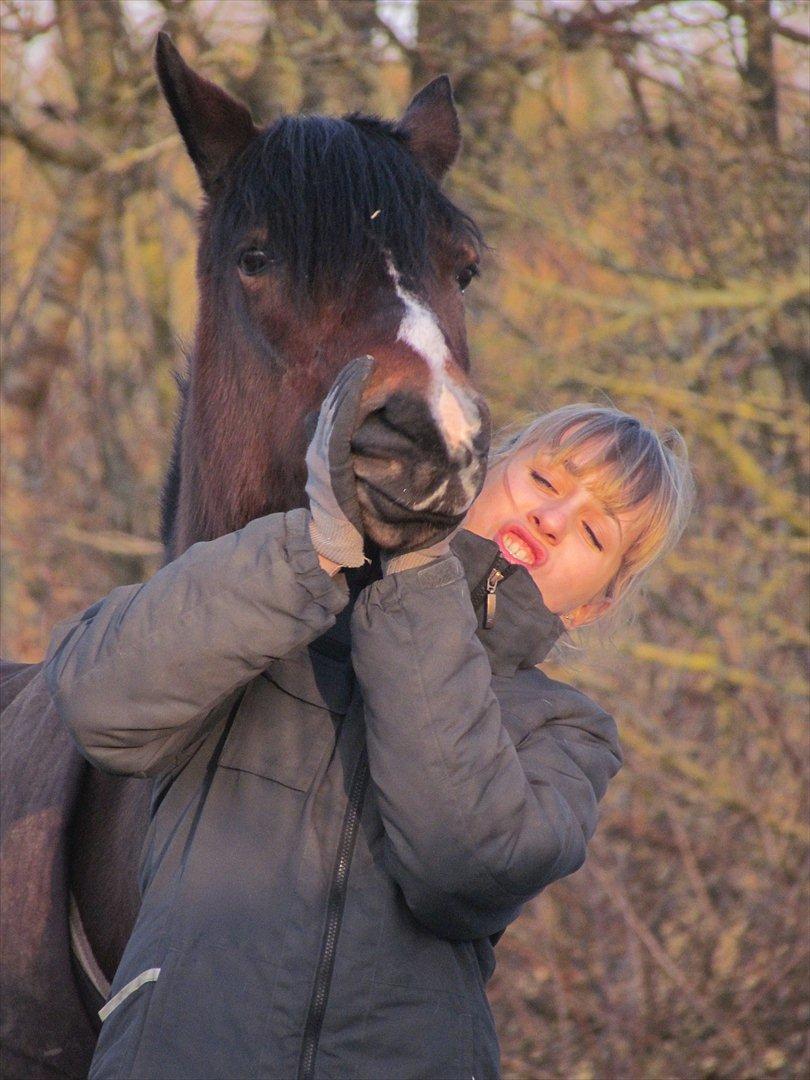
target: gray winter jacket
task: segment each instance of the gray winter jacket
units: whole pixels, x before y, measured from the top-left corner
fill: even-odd
[[[61,715],[87,759],[106,771],[155,778],[151,825],[141,857],[141,912],[115,977],[90,1073],[90,1079],[368,1078],[494,1079],[499,1073],[498,1043],[484,988],[494,968],[493,942],[532,895],[580,866],[597,821],[597,802],[621,762],[614,722],[585,696],[534,669],[561,629],[523,569],[500,583],[495,626],[480,630],[469,596],[499,555],[495,544],[464,532],[455,537],[453,556],[373,582],[352,599],[343,576],[331,578],[321,569],[309,539],[306,510],[256,519],[238,532],[193,547],[145,584],[119,588],[79,617],[57,627],[48,655],[47,678]]]

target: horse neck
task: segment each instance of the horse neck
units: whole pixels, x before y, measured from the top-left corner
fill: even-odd
[[[180,432],[180,475],[174,533],[175,556],[199,540],[209,540],[240,528],[249,521],[264,514],[304,505],[302,454],[296,454],[302,393],[290,393],[288,372],[275,376],[238,337],[229,342],[208,316],[207,306],[202,304]]]

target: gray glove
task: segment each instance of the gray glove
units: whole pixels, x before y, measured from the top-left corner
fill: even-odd
[[[356,567],[364,564],[362,521],[356,490],[351,451],[351,439],[356,429],[362,392],[374,366],[374,361],[369,355],[352,361],[341,370],[321,406],[315,431],[306,454],[307,476],[306,489],[311,511],[310,535],[316,551],[341,566]]]

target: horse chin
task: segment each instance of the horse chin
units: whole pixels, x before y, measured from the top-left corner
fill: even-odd
[[[411,523],[387,523],[375,518],[367,517],[364,513],[363,518],[365,535],[385,554],[393,552],[403,553],[432,545],[450,534],[461,521],[461,517],[454,523],[437,532],[436,526],[423,521],[415,521]]]
[[[384,552],[413,550],[436,542],[451,533],[463,521],[464,513],[418,512],[390,498],[384,491],[359,482],[357,486],[357,495],[360,506],[365,536]]]

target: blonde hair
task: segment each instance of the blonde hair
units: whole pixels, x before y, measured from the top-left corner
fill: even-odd
[[[685,442],[677,430],[669,428],[659,434],[635,417],[616,408],[578,402],[544,414],[516,432],[503,432],[490,455],[490,465],[521,449],[534,445],[548,453],[555,464],[563,462],[613,514],[636,510],[640,519],[640,528],[624,554],[619,568],[604,592],[607,597],[624,601],[638,590],[642,574],[659,558],[674,547],[683,532],[694,502],[695,490]]]

